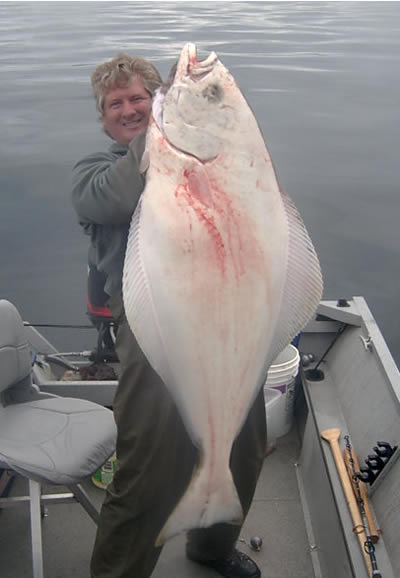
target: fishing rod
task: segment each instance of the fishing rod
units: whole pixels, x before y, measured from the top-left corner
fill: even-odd
[[[64,324],[32,323],[24,322],[24,326],[27,327],[53,328],[59,328],[80,329],[97,329],[92,325],[84,325]]]
[[[346,442],[346,449],[348,453],[348,460],[351,465],[353,486],[355,488],[356,498],[358,502],[366,537],[364,548],[365,552],[369,555],[372,569],[372,578],[383,578],[378,568],[375,552],[375,547],[373,543],[364,503],[360,487],[360,482],[355,468],[355,464],[353,459],[352,448],[349,435],[345,435],[344,438]]]
[[[345,323],[342,323],[332,341],[328,347],[322,355],[313,369],[314,371],[318,370],[318,369],[321,364],[325,359],[327,355],[330,351],[336,342],[346,329],[349,326]]]
[[[334,345],[344,332],[349,325],[343,322],[338,329],[333,339],[327,348],[323,353],[313,368],[309,369],[305,372],[308,379],[312,381],[320,381],[324,379],[324,375],[323,371],[319,369],[319,367],[323,361],[324,362],[327,355],[330,351]],[[311,354],[303,356],[303,366],[308,365],[309,363],[314,361],[314,354]]]

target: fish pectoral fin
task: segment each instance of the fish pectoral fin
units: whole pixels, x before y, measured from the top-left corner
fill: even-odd
[[[156,540],[156,546],[160,546],[174,536],[191,529],[208,527],[218,523],[242,524],[243,518],[243,510],[233,480],[229,467],[223,481],[214,491],[208,493],[208,475],[205,469],[200,469],[192,480],[184,495],[168,519]]]

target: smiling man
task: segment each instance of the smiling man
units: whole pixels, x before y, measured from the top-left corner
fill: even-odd
[[[117,142],[122,145],[129,145],[133,138],[142,133],[146,130],[150,118],[152,98],[145,86],[141,77],[137,76],[134,78],[130,79],[127,85],[110,89],[105,95],[103,101],[103,112],[102,119],[106,133]]]
[[[106,274],[105,292],[110,296],[121,291],[123,263],[130,221],[144,187],[144,178],[138,168],[145,144],[145,133],[151,116],[152,98],[155,91],[163,82],[156,68],[147,60],[121,54],[114,59],[98,66],[92,75],[92,85],[97,108],[105,132],[113,141],[107,152],[97,153],[87,156],[76,164],[73,171],[72,200],[80,222],[91,237],[91,244],[89,248],[89,264]]]
[[[122,273],[130,222],[146,182],[139,169],[140,160],[144,150],[146,130],[151,117],[152,97],[162,81],[158,72],[151,63],[143,59],[122,55],[97,67],[92,76],[92,84],[97,107],[104,130],[113,141],[108,151],[87,156],[76,164],[73,170],[72,201],[80,222],[90,236],[89,259],[90,269],[97,269],[105,280],[104,291],[109,297],[107,304],[118,327],[115,347],[120,363],[119,382],[113,406],[117,429],[117,468],[112,482],[108,487],[101,513],[91,564],[91,578],[149,578],[162,549],[154,545],[158,534],[189,483],[197,458],[197,451],[190,440],[175,406],[164,384],[148,363],[127,323],[122,300]],[[241,526],[218,524],[210,528],[191,531],[188,536],[187,557],[214,569],[227,578],[259,578],[259,567],[247,556],[237,551],[235,545]],[[232,466],[244,511],[248,510],[264,456],[266,431],[263,399],[252,410],[235,443],[232,455]]]

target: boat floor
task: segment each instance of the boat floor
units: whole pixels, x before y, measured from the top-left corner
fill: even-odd
[[[310,578],[314,575],[297,480],[295,464],[301,447],[294,426],[288,435],[278,439],[276,449],[265,460],[251,509],[242,530],[238,547],[253,558],[261,568],[263,578]],[[48,505],[48,515],[43,520],[43,537],[45,578],[89,578],[89,563],[96,529],[95,524],[80,505],[74,503]],[[25,505],[0,510],[0,565],[2,578],[30,578],[32,574],[30,544],[29,507]],[[187,560],[184,554],[185,536],[179,536],[166,544],[152,576],[154,578],[210,578],[219,576],[215,572]],[[96,488],[89,479],[84,485],[94,501],[99,505],[104,497],[104,491]],[[16,478],[10,495],[22,495],[25,490],[25,480]],[[264,542],[258,553],[250,549],[249,543],[252,536],[260,536]],[[45,493],[66,490],[52,486],[44,488]]]

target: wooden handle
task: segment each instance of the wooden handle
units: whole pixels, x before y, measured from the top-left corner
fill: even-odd
[[[338,428],[333,428],[321,432],[321,437],[325,440],[329,442],[336,466],[347,504],[354,524],[353,531],[357,535],[363,556],[368,572],[370,577],[372,574],[372,568],[370,559],[364,547],[366,540],[366,535],[361,516],[353,491],[351,483],[347,473],[346,468],[339,445],[339,440],[341,432]]]
[[[358,485],[361,497],[363,501],[365,513],[367,519],[369,532],[371,540],[374,544],[378,542],[381,532],[376,526],[374,517],[371,510],[365,485],[360,479]],[[357,498],[357,490],[356,483],[353,478],[353,470],[350,459],[352,458],[354,465],[355,471],[359,472],[360,470],[358,460],[352,447],[350,450],[344,449],[344,459],[349,477],[351,481],[355,497]]]

